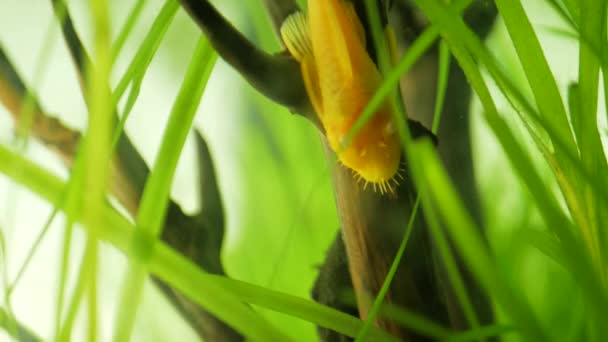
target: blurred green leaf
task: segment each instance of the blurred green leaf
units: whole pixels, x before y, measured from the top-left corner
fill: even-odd
[[[155,164],[151,171],[146,183],[136,218],[137,233],[155,240],[162,230],[167,210],[171,187],[176,167],[211,72],[214,67],[217,56],[205,38],[201,37],[195,49],[183,82],[173,106],[162,140]],[[130,261],[129,269],[126,274],[117,319],[115,339],[119,341],[129,341],[146,275],[145,264],[147,247],[140,247],[134,239],[132,248],[134,254],[143,253],[140,257]]]

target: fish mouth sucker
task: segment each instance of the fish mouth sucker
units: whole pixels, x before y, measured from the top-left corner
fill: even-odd
[[[364,191],[368,187],[372,188],[374,192],[378,192],[381,194],[394,194],[396,189],[399,186],[400,182],[399,180],[404,178],[400,173],[399,164],[398,163],[394,169],[387,169],[386,167],[370,166],[359,169],[351,169],[358,184],[362,185]]]

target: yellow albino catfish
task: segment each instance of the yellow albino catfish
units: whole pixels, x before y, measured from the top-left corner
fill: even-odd
[[[308,17],[300,12],[291,15],[282,26],[281,34],[289,51],[300,64],[303,77],[308,95],[322,124],[331,147],[337,154],[341,163],[356,172],[361,180],[372,185],[383,193],[393,191],[393,186],[397,184],[395,177],[398,172],[401,155],[400,142],[394,125],[391,106],[386,101],[359,132],[347,147],[341,146],[349,131],[367,104],[382,82],[382,77],[376,65],[366,50],[365,32],[352,3],[344,0],[308,0]]]

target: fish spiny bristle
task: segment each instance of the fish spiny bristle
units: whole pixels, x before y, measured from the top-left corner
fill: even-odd
[[[393,185],[393,184],[390,183],[390,181],[394,181],[394,178],[390,178],[392,179],[387,181],[388,193],[393,194],[395,194],[395,190],[398,185],[397,183]]]
[[[392,178],[388,181],[392,182],[395,187],[398,187],[400,184],[399,180],[395,177]]]
[[[399,178],[401,180],[405,180],[404,176],[405,172],[405,169],[402,169],[400,168],[393,177],[394,178]]]

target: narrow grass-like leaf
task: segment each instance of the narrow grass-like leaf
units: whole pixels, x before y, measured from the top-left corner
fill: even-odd
[[[605,1],[581,1],[580,32],[581,36],[591,40],[589,44],[579,44],[579,78],[578,82],[579,108],[580,137],[579,146],[582,163],[590,170],[596,174],[605,176],[608,172],[603,148],[600,138],[597,123],[597,108],[600,62],[590,46],[600,46],[601,32],[606,30],[606,15]],[[583,190],[588,224],[579,226],[596,264],[598,272],[605,276],[604,254],[599,240],[600,216],[606,208],[596,200],[592,186],[586,185]],[[605,15],[597,15],[601,12]]]
[[[34,74],[30,87],[24,87],[19,111],[16,130],[16,136],[14,140],[15,147],[24,152],[29,142],[30,133],[39,104],[33,89],[38,87],[43,81],[44,70],[47,65],[48,56],[52,54],[53,49],[57,32],[54,28],[56,23],[51,21],[45,35],[42,46],[39,50],[36,59]],[[33,256],[46,234],[50,225],[50,219],[49,219],[29,250],[13,281],[9,282],[8,275],[4,273],[6,284],[4,296],[9,315],[11,313],[10,306],[13,292],[30,263]],[[14,72],[12,66],[4,52],[0,43],[0,58],[7,64],[5,72],[9,70]],[[66,14],[65,8],[57,12],[57,19],[62,24]],[[12,191],[6,191],[7,199],[7,203],[13,203],[15,198],[11,198]],[[14,74],[9,76],[19,80],[18,74]],[[15,215],[15,211],[7,212],[8,215]],[[9,205],[5,209],[10,210]],[[7,267],[3,267],[6,273]],[[23,86],[18,80],[17,83]],[[9,261],[2,260],[6,263]]]
[[[37,236],[29,250],[23,262],[19,268],[15,277],[8,288],[6,290],[6,297],[9,298],[14,290],[18,285],[26,270],[29,266],[35,254],[50,228],[52,223],[56,217],[57,213],[59,212],[59,208],[53,208],[53,210],[47,219],[43,227]]]
[[[220,287],[236,296],[241,300],[248,303],[301,318],[318,325],[354,338],[363,325],[362,321],[354,317],[311,301],[274,291],[261,287],[225,277],[197,272],[194,265],[182,258],[176,253],[169,249],[158,246],[155,256],[151,260],[150,269],[158,275],[172,276],[167,281],[186,293],[199,303],[203,301],[206,294],[201,291],[200,284],[203,283]],[[396,338],[376,328],[372,328],[367,336],[373,341],[396,341]],[[243,324],[251,323],[245,321]]]
[[[517,332],[517,329],[514,327],[502,325],[492,325],[488,326],[485,326],[458,333],[456,333],[450,337],[445,340],[447,341],[454,342],[458,341],[462,341],[483,340],[487,339],[500,337],[505,334]]]
[[[13,329],[11,321],[12,319],[10,313],[4,309],[0,307],[0,328],[6,332],[17,341],[24,342],[37,342],[43,340],[37,336],[26,327],[22,324],[16,323]]]
[[[150,29],[138,51],[121,78],[113,92],[113,103],[117,103],[125,92],[129,84],[134,78],[144,74],[161,42],[173,19],[179,7],[177,0],[167,0],[154,21]]]
[[[17,332],[17,319],[12,309],[10,300],[10,296],[5,295],[4,298],[5,299],[3,305],[6,306],[6,312],[2,315],[2,319],[0,325],[6,330],[8,334],[14,336]],[[2,269],[2,284],[5,289],[9,289],[8,263],[8,259],[7,257],[8,253],[7,248],[6,239],[1,229],[0,231],[0,261],[3,266]]]
[[[153,23],[140,48],[124,73],[112,95],[113,103],[117,105],[130,83],[131,88],[127,102],[114,133],[112,145],[115,148],[124,129],[126,122],[135,103],[139,95],[140,87],[146,72],[154,56],[179,7],[177,0],[167,0]]]
[[[444,105],[446,90],[447,92],[447,85],[450,69],[450,52],[446,42],[442,40],[439,45],[439,58],[438,62],[439,64],[437,86],[437,92],[435,104],[433,120],[432,127],[432,132],[436,134],[438,130]]]
[[[474,329],[479,327],[479,322],[471,301],[470,297],[467,292],[461,275],[453,255],[450,249],[447,238],[442,230],[443,229],[435,209],[430,205],[424,208],[427,219],[428,227],[434,243],[438,251],[446,272],[456,297],[460,304],[466,320],[470,325]]]
[[[547,341],[546,335],[533,313],[525,301],[508,288],[498,272],[492,255],[483,241],[471,217],[466,211],[453,186],[449,181],[445,173],[430,141],[425,140],[414,143],[413,152],[418,162],[413,168],[413,174],[419,189],[422,200],[422,206],[425,211],[434,208],[441,217],[458,249],[469,266],[471,271],[485,290],[494,296],[516,324],[522,328],[522,332],[528,339],[536,341]],[[460,60],[460,56],[453,50],[455,57]]]
[[[457,37],[460,43],[465,45],[474,58],[482,62],[499,86],[528,129],[531,135],[535,136],[546,131],[551,138],[554,145],[559,148],[558,152],[567,156],[570,161],[578,160],[578,154],[576,149],[569,143],[561,138],[557,132],[545,117],[539,115],[535,108],[527,99],[516,85],[505,73],[498,65],[497,61],[487,49],[480,40],[464,23],[460,18],[454,15],[441,16],[440,23],[444,26],[449,27],[454,30],[453,34]],[[544,144],[539,144],[542,140],[536,139],[538,147],[542,150],[549,148]],[[446,12],[445,7],[438,10]]]
[[[392,43],[387,40],[392,39],[388,34],[388,30],[382,26],[381,18],[378,8],[378,2],[374,0],[364,0],[367,17],[371,31],[376,53],[377,63],[379,70],[382,75],[387,75],[392,67],[391,62],[391,57],[387,47]],[[411,138],[406,119],[408,116],[403,101],[400,101],[400,94],[396,85],[388,89],[388,99],[392,109],[393,121],[396,125],[397,133],[401,140],[403,149],[406,150]],[[349,131],[349,135],[356,130],[356,122]],[[363,112],[358,119],[363,118]]]
[[[580,31],[577,27],[571,26],[574,32],[560,28],[549,27],[549,30],[557,35],[570,39],[574,39],[578,42],[581,49],[585,49],[585,53],[593,55],[599,62],[602,69],[602,78],[604,86],[604,97],[605,103],[608,103],[608,71],[608,49],[606,40],[607,30],[600,30],[596,32],[593,30]],[[577,140],[581,141],[580,135],[584,133],[583,129],[580,123],[574,120],[580,121],[580,110],[582,109],[580,99],[575,99],[580,102],[574,106],[570,96],[575,94],[572,90],[580,91],[578,84],[572,84],[569,88],[569,109],[574,131],[577,136]],[[588,54],[585,58],[592,58]],[[588,120],[590,125],[592,120]],[[572,89],[573,85],[576,89]],[[580,96],[578,93],[576,96]]]
[[[156,239],[162,229],[166,213],[174,172],[192,123],[217,56],[205,38],[201,37],[194,51],[191,62],[174,104],[154,166],[147,180],[136,219],[139,234]],[[143,254],[139,260],[132,260],[127,271],[125,286],[121,295],[121,303],[117,316],[117,328],[115,336],[116,341],[129,341],[146,275],[144,262],[146,258]],[[132,248],[137,252],[138,246],[135,240]]]
[[[603,202],[608,203],[606,196],[608,189],[603,179],[584,164],[580,163],[577,149],[573,149],[571,145],[562,139],[554,128],[545,117],[539,115],[514,84],[497,65],[495,60],[471,31],[466,29],[463,23],[458,23],[452,17],[446,20],[452,19],[452,25],[461,24],[454,32],[464,42],[475,57],[482,61],[501,89],[508,97],[511,104],[522,119],[525,126],[535,141],[537,146],[542,153],[553,170],[572,215],[575,221],[586,226],[587,222],[584,211],[585,207],[581,200],[577,191],[576,179],[581,179],[587,184],[592,184],[591,189],[596,197],[601,198]],[[555,156],[549,151],[549,147],[541,142],[537,133],[539,129],[544,131],[550,136],[552,144],[556,149]],[[525,117],[516,105],[522,106]],[[502,132],[502,129],[495,129],[496,132]],[[550,228],[558,226],[550,224]]]
[[[146,0],[138,0],[133,6],[127,17],[125,22],[121,29],[119,34],[115,41],[112,45],[111,58],[113,64],[120,53],[127,39],[139,18],[146,3]]]
[[[513,330],[513,328],[505,326],[481,326],[478,328],[466,331],[454,331],[449,328],[429,319],[422,314],[407,309],[391,303],[382,303],[378,314],[381,317],[392,320],[398,324],[422,336],[428,337],[437,340],[461,340],[477,339],[476,335],[492,335],[500,327],[506,330]],[[345,304],[352,305],[353,309],[356,305],[356,302],[354,294],[343,295],[341,299]]]
[[[71,323],[62,328],[63,310],[64,301],[66,294],[67,282],[69,271],[69,262],[70,258],[74,224],[81,211],[81,202],[78,195],[78,189],[82,189],[82,184],[84,176],[84,160],[80,148],[76,154],[74,166],[69,180],[62,192],[65,193],[65,208],[61,196],[58,202],[54,203],[55,207],[65,211],[66,215],[60,260],[59,284],[57,292],[54,332],[57,341],[60,335],[71,334]]]
[[[88,326],[87,330],[89,340],[94,342],[97,338],[97,279],[98,257],[98,241],[97,232],[101,223],[101,218],[105,200],[105,195],[108,182],[111,151],[112,110],[110,106],[110,93],[107,87],[111,67],[110,44],[110,32],[107,2],[103,0],[91,0],[90,8],[94,35],[93,61],[96,66],[86,65],[86,72],[87,90],[89,102],[89,119],[87,131],[83,141],[83,154],[85,170],[83,187],[77,191],[81,194],[84,223],[91,227],[87,239],[85,251],[88,303]]]
[[[79,276],[71,298],[69,302],[65,320],[57,334],[57,341],[72,341],[72,333],[77,316],[84,296],[88,286],[90,286],[90,281],[94,280],[90,273],[96,271],[87,267],[95,261],[91,258],[96,258],[95,254],[85,252],[85,253],[79,268]]]
[[[433,205],[434,200],[439,212],[443,215],[445,224],[460,252],[471,268],[472,272],[486,291],[494,295],[517,325],[521,327],[525,334],[537,341],[546,340],[546,335],[529,307],[509,289],[500,278],[492,261],[492,257],[479,234],[472,220],[466,211],[440,165],[429,141],[415,144],[419,146],[414,152],[417,157],[412,165],[414,176],[423,200],[423,205]],[[437,0],[424,1],[418,0],[417,4],[432,21],[444,25],[442,35],[449,43],[453,54],[461,66],[473,88],[479,96],[486,111],[493,116],[498,116],[494,103],[474,61],[470,55],[453,35],[454,25],[445,24],[452,16]]]
[[[499,10],[504,19],[507,28],[516,50],[533,93],[538,107],[541,114],[553,128],[559,137],[573,149],[575,145],[569,126],[565,109],[555,80],[547,62],[537,37],[527,16],[519,0],[497,0],[496,3]]]
[[[578,28],[578,23],[573,20],[571,13],[566,10],[559,4],[557,0],[546,0],[559,16],[570,26],[574,28]]]
[[[420,199],[417,198],[413,207],[408,224],[403,237],[393,261],[380,290],[375,299],[369,312],[364,325],[361,329],[355,340],[356,341],[364,341],[378,313],[379,313],[386,295],[388,292],[393,279],[396,273],[403,256],[408,241],[414,226],[415,219],[416,219],[419,207]]]
[[[68,305],[68,312],[63,322],[63,306],[67,288],[67,281],[70,268],[69,262],[71,253],[72,241],[74,224],[78,218],[82,216],[82,205],[81,196],[84,186],[86,160],[84,157],[84,144],[81,144],[77,150],[71,174],[69,179],[62,190],[58,200],[52,203],[56,209],[64,211],[66,215],[60,260],[59,284],[57,294],[54,331],[55,336],[55,340],[69,340],[71,335],[74,322],[85,289],[87,274],[86,268],[81,265],[79,269],[76,289],[72,295],[72,298]],[[66,338],[60,339],[60,336],[66,336]]]
[[[383,301],[389,288],[398,266],[401,261],[408,240],[412,230],[414,221],[418,212],[420,200],[418,197],[415,202],[409,222],[406,231],[383,285],[375,299],[371,309],[370,310],[364,326],[359,333],[356,340],[361,341],[364,339],[373,321],[380,310]],[[447,86],[447,81],[449,70],[449,60],[450,54],[446,44],[443,41],[440,45],[440,49],[438,86],[432,131],[436,133],[441,119],[441,115],[445,98],[445,93]],[[390,83],[390,80],[385,80],[384,83]],[[434,335],[426,335],[432,337]]]
[[[408,49],[406,53],[392,70],[388,71],[385,75],[385,80],[367,104],[349,131],[344,140],[344,146],[348,146],[352,140],[371,118],[386,98],[394,89],[399,83],[402,75],[406,73],[415,63],[433,44],[439,35],[439,26],[433,25],[425,30]],[[457,12],[462,12],[473,0],[458,0],[451,5]]]
[[[577,140],[580,141],[582,137],[579,135],[583,134],[580,119],[580,89],[577,83],[571,83],[568,87],[568,104],[571,121]]]
[[[557,239],[546,232],[542,231],[528,229],[523,231],[521,233],[526,241],[529,243],[552,260],[563,267],[566,268],[570,267],[568,263],[568,258],[563,252],[563,248],[560,243]]]
[[[533,108],[497,66],[495,61],[471,31],[467,29],[461,19],[433,0],[425,3],[418,3],[432,20],[445,28],[442,34],[450,41],[450,46],[454,54],[457,50],[460,56],[459,61],[468,79],[480,98],[485,110],[486,119],[504,148],[520,178],[528,187],[533,195],[538,197],[536,201],[549,227],[558,234],[567,254],[574,258],[577,267],[570,269],[595,298],[603,298],[592,303],[602,312],[606,296],[589,266],[587,258],[582,252],[577,237],[572,234],[573,230],[563,223],[569,221],[562,212],[552,194],[543,184],[541,176],[537,174],[527,153],[513,135],[506,123],[496,112],[496,108],[474,62],[469,55],[469,52],[482,61],[498,83],[509,95],[514,95],[519,104],[522,104],[528,113],[535,113]],[[596,196],[605,201],[605,194],[602,190],[602,181],[597,179],[577,162],[578,157],[557,134],[545,118],[532,114],[530,118],[541,124],[549,134],[558,150],[561,162],[566,168],[562,167],[544,145],[539,142],[533,130],[528,129],[543,154],[554,171],[573,216],[579,218],[582,211],[576,191],[573,187],[572,179],[581,179],[595,185]],[[470,50],[465,52],[462,42]],[[567,174],[563,170],[573,172]],[[568,178],[569,175],[577,178]]]
[[[563,3],[566,9],[569,14],[573,19],[575,23],[580,23],[580,5],[578,0],[562,0]]]
[[[608,106],[608,40],[608,32],[605,32],[606,38],[604,38],[601,50],[602,62],[602,77],[604,89],[604,100],[605,106]],[[608,109],[605,107],[606,114],[608,118]],[[604,135],[608,134],[604,130]]]
[[[380,23],[380,18],[375,1],[368,0],[364,2],[366,6],[366,10],[370,24],[378,59],[378,63],[381,73],[385,75],[389,74],[390,64],[390,60],[386,46],[387,46]],[[411,139],[409,129],[403,119],[408,117],[404,104],[397,92],[397,88],[394,86],[387,89],[389,99],[393,108],[394,122],[397,122],[397,129],[404,151],[409,150]],[[450,272],[459,296],[463,301],[463,306],[465,311],[473,326],[477,326],[477,320],[465,292],[459,290],[463,290],[462,283],[457,281],[457,274],[454,272]],[[386,293],[381,292],[377,297],[374,304],[376,312]],[[388,283],[385,279],[383,286],[387,292],[392,278],[389,272]],[[364,112],[357,121],[365,123],[365,109]],[[356,122],[348,133],[351,134],[357,130]],[[399,258],[393,261],[393,265],[396,269],[401,256],[398,255]],[[414,162],[409,153],[405,153],[409,163]],[[360,340],[366,335],[364,329],[357,339]],[[367,317],[367,324],[369,325],[374,316]],[[378,92],[382,91],[382,87],[389,83],[386,79]],[[449,268],[453,271],[453,267]]]
[[[304,299],[270,290],[254,285],[219,276],[204,273],[188,260],[162,242],[158,240],[149,250],[148,268],[157,276],[165,281],[170,281],[178,291],[191,292],[185,288],[197,288],[196,293],[188,294],[191,299],[247,336],[260,338],[269,335],[263,332],[273,331],[271,340],[286,340],[285,336],[279,335],[248,308],[236,303],[246,302],[297,317],[352,337],[356,336],[363,324],[361,320],[326,306]],[[51,203],[59,202],[61,192],[65,185],[59,178],[41,169],[31,162],[0,145],[0,172],[14,180]],[[137,257],[131,248],[135,230],[132,225],[113,208],[105,206],[103,224],[98,237],[107,242],[130,257]],[[374,327],[368,335],[376,341],[395,341],[394,337]],[[20,172],[16,172],[11,165],[20,165]],[[80,228],[88,229],[87,225]]]
[[[127,121],[136,102],[139,96],[141,88],[141,84],[144,78],[138,78],[133,80],[127,100],[124,108],[119,120],[118,124],[115,129],[112,140],[112,146],[115,150],[123,132]]]
[[[445,340],[452,336],[452,331],[444,326],[440,324],[430,320],[423,315],[419,313],[405,309],[389,303],[384,303],[380,310],[380,315],[383,317],[388,318],[418,334],[437,340]]]

